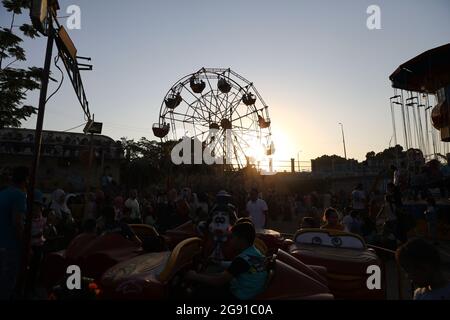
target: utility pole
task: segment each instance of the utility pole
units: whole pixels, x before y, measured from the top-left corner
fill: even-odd
[[[24,239],[21,263],[21,267],[18,279],[17,287],[19,291],[18,293],[21,297],[24,294],[28,264],[28,253],[30,252],[31,244],[31,226],[33,210],[34,196],[36,177],[39,165],[39,161],[41,150],[41,144],[44,118],[48,86],[54,39],[54,30],[52,24],[52,14],[48,13],[48,33],[47,44],[44,67],[41,80],[41,88],[39,100],[38,112],[35,132],[34,149],[27,194],[27,213],[25,218]]]
[[[342,139],[343,141],[344,154],[344,158],[347,159],[346,149],[346,145],[345,140],[344,131],[343,124],[341,123],[338,124],[341,126]]]
[[[55,42],[58,49],[58,53],[63,61],[80,103],[87,118],[91,121],[91,116],[89,110],[87,101],[79,72],[81,70],[91,70],[93,66],[77,63],[76,49],[67,33],[57,20],[57,12],[60,8],[57,0],[39,1],[41,0],[32,0],[30,3],[30,17],[34,27],[42,34],[47,37],[47,43],[44,67],[41,78],[41,86],[34,142],[33,159],[31,165],[30,175],[27,192],[27,210],[25,218],[25,226],[23,236],[23,243],[21,257],[21,262],[18,279],[16,287],[16,293],[23,298],[26,286],[29,255],[31,247],[31,229],[36,179],[39,165],[44,117],[47,100],[47,95],[53,47]],[[58,27],[58,31],[56,31],[53,25],[54,21]],[[80,57],[78,58],[90,60],[85,58]]]

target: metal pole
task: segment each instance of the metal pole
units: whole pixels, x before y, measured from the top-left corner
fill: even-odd
[[[25,222],[25,227],[23,237],[23,249],[21,257],[21,267],[17,284],[18,294],[23,295],[25,290],[28,262],[28,258],[31,247],[31,227],[34,198],[34,193],[37,171],[38,171],[41,148],[41,144],[44,116],[47,97],[47,93],[53,46],[54,38],[54,30],[52,26],[52,18],[49,13],[47,46],[44,67],[41,82],[41,87],[35,135],[33,159],[31,167],[29,183],[27,194],[27,212]]]
[[[341,126],[342,137],[343,141],[344,155],[345,159],[347,159],[346,150],[345,138],[344,133],[343,124],[341,123],[338,124]]]
[[[94,135],[92,132],[90,135],[89,155],[88,163],[87,178],[87,187],[86,189],[88,193],[91,192],[92,182],[92,168],[94,153],[93,147],[94,141]]]

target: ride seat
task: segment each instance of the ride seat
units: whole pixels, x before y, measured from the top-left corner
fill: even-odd
[[[329,290],[324,284],[297,270],[293,267],[277,259],[275,259],[272,267],[269,268],[269,276],[267,282],[267,287],[263,293],[254,298],[257,300],[276,299],[282,300],[287,299],[300,299],[304,297],[320,294],[327,294],[331,292]]]
[[[328,284],[326,276],[327,275],[327,271],[326,267],[320,266],[307,265],[299,259],[292,255],[280,249],[279,249],[277,253],[277,259],[284,262],[293,267],[297,270],[303,273],[320,282],[327,287]]]
[[[167,230],[164,235],[163,237],[166,243],[169,248],[173,248],[179,243],[184,240],[193,237],[197,237],[198,233],[192,221],[189,221],[173,229]]]
[[[156,229],[152,226],[144,224],[129,224],[130,227],[139,239],[142,241],[147,237],[157,237],[160,235],[159,234]]]
[[[300,300],[333,300],[335,299],[333,294],[329,293],[322,293],[324,294],[309,295],[311,296],[302,297]],[[289,300],[288,298],[287,300]]]
[[[202,251],[202,239],[195,237],[197,238],[192,238],[186,239],[179,243],[174,249],[171,253],[166,264],[164,268],[158,276],[158,278],[161,282],[166,283],[179,271],[189,265],[193,263],[193,257],[201,255]]]
[[[202,240],[199,238],[191,238],[182,241],[175,247],[173,251],[155,252],[144,254],[122,262],[107,270],[103,275],[101,280],[101,284],[104,289],[105,297],[111,299],[163,299],[167,298],[169,285],[168,284],[176,273],[192,264],[195,257],[200,255],[202,250]]]

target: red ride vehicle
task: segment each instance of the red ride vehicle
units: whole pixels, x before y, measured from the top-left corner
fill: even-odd
[[[108,299],[161,299],[180,298],[195,299],[195,287],[183,281],[183,273],[189,270],[201,270],[204,264],[203,257],[202,238],[190,238],[182,241],[171,251],[144,254],[118,264],[106,271],[97,286],[101,289],[101,298]],[[283,299],[317,299],[328,300],[334,298],[326,284],[326,280],[312,268],[285,252],[281,251],[272,257],[269,264],[269,274],[264,292],[255,299],[262,300]]]
[[[319,265],[325,267],[327,271],[326,276],[330,290],[336,299],[386,299],[386,294],[385,271],[384,264],[373,249],[368,248],[364,240],[358,235],[340,231],[316,229],[301,229],[294,236],[294,243],[289,250],[290,254],[305,263],[313,265]],[[375,289],[367,285],[367,281],[373,268],[380,270],[380,289]]]

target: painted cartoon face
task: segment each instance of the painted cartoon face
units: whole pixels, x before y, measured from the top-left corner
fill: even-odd
[[[209,229],[212,234],[219,235],[224,235],[228,233],[230,229],[231,224],[230,223],[230,218],[228,212],[219,211],[215,211],[212,216],[212,220],[209,226]]]

